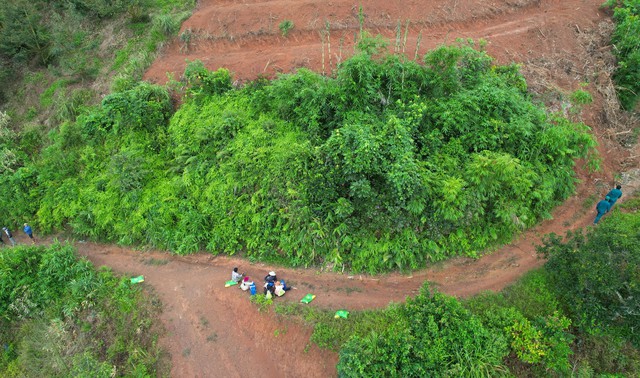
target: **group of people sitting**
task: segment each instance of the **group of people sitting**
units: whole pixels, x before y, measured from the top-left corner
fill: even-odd
[[[285,292],[291,289],[291,287],[287,286],[285,280],[278,280],[276,273],[274,271],[270,271],[264,279],[264,294],[270,296],[274,295],[281,296],[285,294]],[[244,291],[249,290],[253,296],[256,294],[256,287],[254,282],[244,273],[239,273],[237,267],[235,267],[232,272],[231,277],[232,281],[240,283],[240,288]]]
[[[617,185],[616,187],[609,192],[603,200],[599,201],[596,206],[596,210],[597,214],[593,224],[598,224],[602,216],[609,211],[620,197],[622,196],[621,185]]]

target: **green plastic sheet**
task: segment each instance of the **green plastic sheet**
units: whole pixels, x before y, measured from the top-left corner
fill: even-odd
[[[311,302],[316,296],[317,295],[310,294],[306,294],[301,300],[301,302],[307,304]]]
[[[144,282],[144,276],[142,275],[139,276],[131,278],[131,282],[132,284],[136,284],[139,283]]]

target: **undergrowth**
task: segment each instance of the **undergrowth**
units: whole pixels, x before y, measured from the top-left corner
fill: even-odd
[[[125,376],[161,376],[167,374],[166,358],[161,358],[162,352],[158,344],[158,335],[160,330],[154,321],[159,310],[157,301],[142,293],[139,286],[134,286],[127,277],[119,278],[103,267],[97,271],[87,260],[78,258],[73,247],[67,245],[55,244],[50,247],[28,247],[22,246],[0,249],[0,335],[4,347],[0,359],[0,377],[38,377],[44,373],[48,376],[81,376],[102,377]]]
[[[627,110],[635,110],[640,96],[640,0],[607,0],[603,5],[613,10],[613,18],[616,24],[614,32],[612,36],[613,52],[617,60],[617,65],[614,73],[613,78],[617,86],[617,93],[622,107]]]

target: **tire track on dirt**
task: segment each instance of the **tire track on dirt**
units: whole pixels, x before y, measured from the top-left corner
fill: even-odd
[[[186,66],[185,62],[200,59],[208,69],[228,68],[240,81],[253,79],[260,75],[273,76],[277,73],[288,72],[303,66],[320,72],[323,67],[323,48],[325,52],[325,71],[330,73],[337,63],[353,54],[356,34],[359,30],[357,9],[349,2],[335,1],[330,10],[318,10],[318,3],[310,0],[301,4],[281,0],[243,4],[208,5],[204,2],[197,13],[182,26],[192,34],[189,46],[174,40],[145,74],[145,79],[159,83],[167,82],[167,71],[179,77]],[[390,3],[370,14],[365,28],[390,40],[389,50],[393,50],[398,20],[402,20],[402,29],[404,34],[404,20],[411,20],[406,40],[402,42],[409,57],[423,54],[441,44],[454,42],[457,38],[488,39],[488,52],[507,63],[514,57],[507,53],[514,48],[509,40],[516,37],[523,41],[539,42],[554,37],[542,31],[552,24],[556,27],[572,28],[579,24],[584,29],[593,25],[604,16],[598,10],[599,2],[593,1],[572,0],[568,1],[526,1],[513,8],[508,8],[509,2],[485,2],[480,6],[471,1],[442,3],[427,2],[420,6],[420,12]],[[332,42],[331,59],[334,66],[328,69],[329,59],[328,43],[323,43],[320,33],[324,28],[324,21],[335,19],[329,36]],[[287,38],[280,36],[277,23],[285,18],[294,20],[296,26]],[[284,9],[293,17],[277,17],[267,9]]]

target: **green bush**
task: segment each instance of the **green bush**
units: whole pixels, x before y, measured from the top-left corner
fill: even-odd
[[[175,115],[166,89],[148,84],[135,84],[127,78],[123,90],[106,96],[98,108],[83,107],[81,93],[64,108],[66,116],[77,119],[50,133],[49,145],[28,169],[0,179],[0,186],[17,195],[19,208],[0,207],[13,218],[37,213],[42,230],[60,229],[69,223],[80,235],[123,243],[144,243],[182,253],[205,249],[213,253],[244,253],[252,258],[306,266],[319,263],[375,273],[392,269],[413,269],[455,255],[477,256],[482,251],[510,240],[513,235],[550,214],[551,208],[572,193],[574,186],[574,158],[587,156],[595,145],[585,126],[551,115],[529,101],[516,66],[495,67],[487,54],[465,45],[442,47],[428,54],[424,66],[397,56],[361,53],[342,63],[333,79],[304,70],[269,81],[261,80],[236,90],[227,70],[208,71],[200,61],[189,63],[185,71],[186,99]]]
[[[612,42],[614,46],[613,52],[617,60],[617,65],[613,78],[617,86],[617,93],[622,107],[627,110],[633,110],[637,104],[640,94],[640,44],[640,1],[636,0],[607,0],[603,6],[613,8],[613,17],[616,24],[612,37]]]
[[[279,29],[284,37],[286,37],[290,31],[294,28],[294,24],[292,21],[288,20],[283,20],[279,25]]]
[[[77,257],[74,249],[68,245],[55,244],[50,247],[20,247],[0,250],[0,338],[3,342],[3,353],[0,362],[0,376],[38,376],[44,372],[51,376],[111,376],[114,370],[125,376],[150,376],[156,371],[160,351],[154,343],[159,330],[152,325],[156,310],[138,287],[132,286],[129,278],[117,278],[108,270],[95,271],[91,263]]]
[[[637,329],[640,302],[636,300],[640,295],[640,236],[637,231],[640,224],[640,217],[637,213],[625,214],[615,212],[597,227],[589,230],[586,234],[582,232],[568,233],[564,239],[552,234],[546,238],[544,244],[538,251],[548,259],[544,267],[549,273],[550,281],[567,312],[574,320],[574,324],[588,333],[597,333],[603,330],[610,333],[620,335],[633,343],[637,348],[640,344],[640,334]]]
[[[540,374],[551,371],[564,375],[570,370],[573,343],[575,337],[571,334],[569,327],[572,322],[559,311],[560,304],[544,270],[540,269],[529,273],[499,293],[484,293],[465,301],[464,305],[498,338],[503,338],[510,346],[510,353],[518,359],[521,366],[517,366],[512,358],[507,362],[514,372],[523,369]]]
[[[211,72],[206,69],[201,61],[197,60],[188,63],[185,69],[184,77],[186,78],[189,92],[192,96],[196,97],[200,96],[219,95],[229,91],[232,87],[232,80],[230,72],[222,67],[215,72]]]
[[[412,299],[408,299],[406,304],[401,307],[400,316],[381,330],[362,337],[353,337],[341,348],[338,368],[339,377],[373,377],[386,376],[390,377],[461,376],[495,376],[506,375],[506,369],[502,364],[502,360],[507,354],[507,346],[502,339],[495,339],[476,317],[471,314],[455,299],[439,293],[430,293],[428,287],[424,287],[419,295]]]

